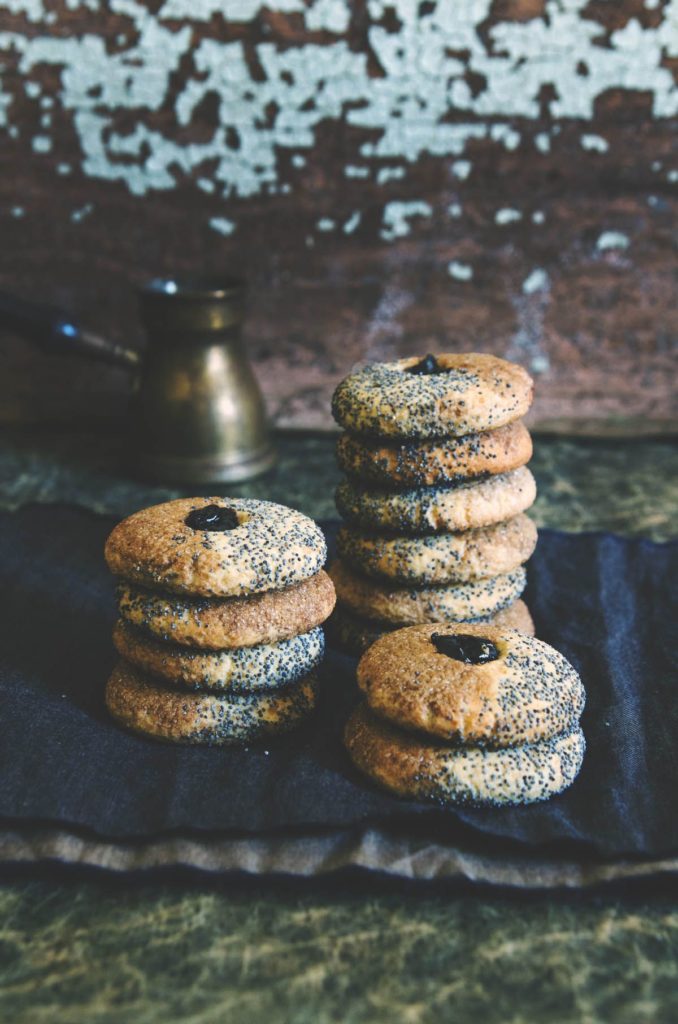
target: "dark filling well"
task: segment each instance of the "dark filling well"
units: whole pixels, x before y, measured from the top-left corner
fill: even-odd
[[[406,368],[405,372],[416,375],[431,375],[446,372],[444,368],[439,364],[435,355],[429,353],[417,363],[410,367]]]
[[[240,524],[235,509],[225,506],[219,506],[212,504],[198,509],[192,510],[185,518],[186,525],[195,530],[225,532],[235,528]]]
[[[483,664],[499,659],[500,653],[496,646],[489,640],[479,636],[464,634],[452,634],[448,635],[435,633],[430,638],[431,642],[439,653],[458,661],[468,664]]]

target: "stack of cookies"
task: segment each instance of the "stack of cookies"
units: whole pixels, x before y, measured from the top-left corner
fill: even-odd
[[[531,803],[549,798],[571,784],[580,769],[586,745],[579,723],[586,696],[578,674],[562,655],[543,642],[513,630],[486,625],[441,625],[410,626],[382,637],[363,656],[358,666],[358,682],[367,699],[351,715],[345,730],[345,744],[355,765],[376,782],[401,796],[444,803],[499,806]]]
[[[348,376],[334,392],[333,416],[344,429],[337,446],[338,463],[346,475],[336,494],[337,507],[346,524],[338,534],[339,558],[330,569],[339,604],[332,621],[334,636],[342,647],[359,654],[384,633],[410,624],[449,621],[489,622],[531,634],[535,631],[527,608],[519,598],[527,581],[523,566],[534,550],[538,531],[525,513],[536,497],[535,480],[526,465],[532,454],[531,437],[521,420],[532,402],[533,381],[522,367],[486,354],[440,354],[371,365]]]
[[[108,682],[105,699],[110,713],[127,728],[164,740],[186,743],[240,743],[289,730],[315,707],[317,692],[316,668],[325,654],[322,624],[331,613],[335,601],[333,584],[322,568],[326,558],[325,539],[316,524],[301,513],[268,501],[218,498],[179,499],[139,511],[119,524],[107,539],[105,554],[109,568],[119,580],[119,618],[114,631],[114,643],[121,657]]]

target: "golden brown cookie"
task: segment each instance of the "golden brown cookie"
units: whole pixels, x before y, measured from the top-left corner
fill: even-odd
[[[410,488],[460,483],[472,479],[477,481],[492,475],[504,473],[525,465],[532,456],[532,439],[521,420],[491,431],[430,441],[389,442],[375,439],[367,439],[346,433],[338,438],[336,453],[339,466],[348,475],[378,486]]]
[[[163,678],[194,690],[213,690],[246,693],[275,689],[296,681],[307,675],[321,663],[324,653],[324,635],[321,627],[276,643],[210,651],[195,649],[177,644],[158,640],[120,619],[116,624],[113,634],[114,645],[122,658],[150,676]]]
[[[338,604],[327,624],[328,639],[338,648],[355,655],[361,655],[377,640],[386,634],[403,627],[405,623],[389,625],[357,616]],[[519,599],[485,621],[502,629],[514,629],[533,637],[535,629],[529,610],[523,601]],[[473,618],[474,624],[479,621]]]
[[[136,512],[116,526],[106,542],[105,557],[111,572],[125,580],[149,588],[189,595],[228,597],[264,592],[291,586],[316,574],[326,560],[326,546],[322,532],[312,520],[296,511],[272,502],[219,497],[200,498],[174,500]]]
[[[585,700],[584,688],[575,669],[560,653],[539,639],[491,625],[443,623],[408,627],[383,636],[360,659],[356,678],[373,712],[401,727],[426,733],[454,743],[487,747],[507,747],[536,742],[571,730],[582,714]]]
[[[437,585],[467,582],[514,571],[532,555],[537,541],[537,527],[527,515],[520,514],[510,520],[479,529],[456,533],[443,533],[420,537],[390,536],[343,527],[337,535],[337,549],[342,559],[365,575],[402,584]]]
[[[331,613],[335,602],[334,588],[327,574],[322,570],[309,579],[287,588],[241,598],[220,599],[214,598],[192,599],[150,591],[124,584],[118,590],[120,615],[133,625],[163,640],[195,647],[215,649],[244,647],[278,642],[308,631],[323,623]]]
[[[387,363],[376,363],[352,373],[339,384],[332,399],[332,410],[335,420],[345,429],[353,433],[403,439],[457,436],[498,428],[525,415],[532,401],[533,381],[523,367],[492,355],[475,353],[444,353],[433,356],[411,357]]]
[[[250,741],[288,731],[309,715],[315,706],[317,697],[317,680],[314,674],[279,690],[244,696],[209,693],[189,693],[170,689],[155,682],[124,661],[120,661],[113,671],[106,688],[106,704],[113,717],[126,728],[159,739],[176,743],[225,745]]]
[[[483,481],[452,488],[448,486],[412,489],[404,491],[367,488],[351,480],[342,481],[336,492],[336,506],[343,519],[363,530],[390,531],[400,534],[420,535],[436,532],[457,532],[480,528],[510,519],[527,510],[534,502],[536,495],[536,483],[528,467],[522,467],[511,472],[495,476]]]
[[[353,613],[368,619],[397,626],[444,621],[463,621],[488,618],[516,600],[526,587],[526,573],[522,567],[510,573],[458,585],[427,587],[399,586],[370,579],[355,572],[340,560],[336,560],[329,569],[340,602]]]
[[[477,748],[459,748],[432,742],[382,721],[367,708],[366,704],[361,704],[349,719],[345,731],[345,743],[351,759],[360,770],[380,785],[402,797],[437,801],[444,805],[472,804],[478,806],[500,806],[528,804],[548,799],[570,786],[581,768],[585,750],[584,735],[578,727],[567,733],[529,745],[493,750]]]

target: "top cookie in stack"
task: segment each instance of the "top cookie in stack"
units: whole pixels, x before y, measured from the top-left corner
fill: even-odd
[[[336,505],[346,524],[338,535],[339,558],[330,570],[339,597],[334,622],[335,634],[342,644],[358,653],[385,632],[410,624],[441,621],[487,621],[532,634],[534,625],[520,596],[525,585],[524,565],[536,545],[536,527],[524,513],[536,498],[535,480],[526,465],[533,453],[530,435],[521,420],[532,402],[533,382],[524,368],[491,355],[446,353],[371,365],[348,376],[335,391],[332,406],[334,418],[344,429],[337,446],[338,463],[348,478],[337,488]]]

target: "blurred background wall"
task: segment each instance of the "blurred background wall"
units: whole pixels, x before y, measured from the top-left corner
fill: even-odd
[[[676,282],[672,212],[678,173],[676,146],[678,15],[677,0],[379,0],[4,0],[0,13],[0,288],[71,308],[88,325],[120,341],[141,345],[132,284],[152,274],[190,272],[244,273],[251,284],[248,345],[273,416],[281,426],[329,427],[329,394],[356,361],[455,348],[491,351],[526,364],[539,383],[533,420],[545,427],[603,432],[665,429],[675,422]],[[112,417],[124,410],[129,383],[124,373],[69,356],[44,356],[16,337],[0,338],[0,413],[5,420]]]

